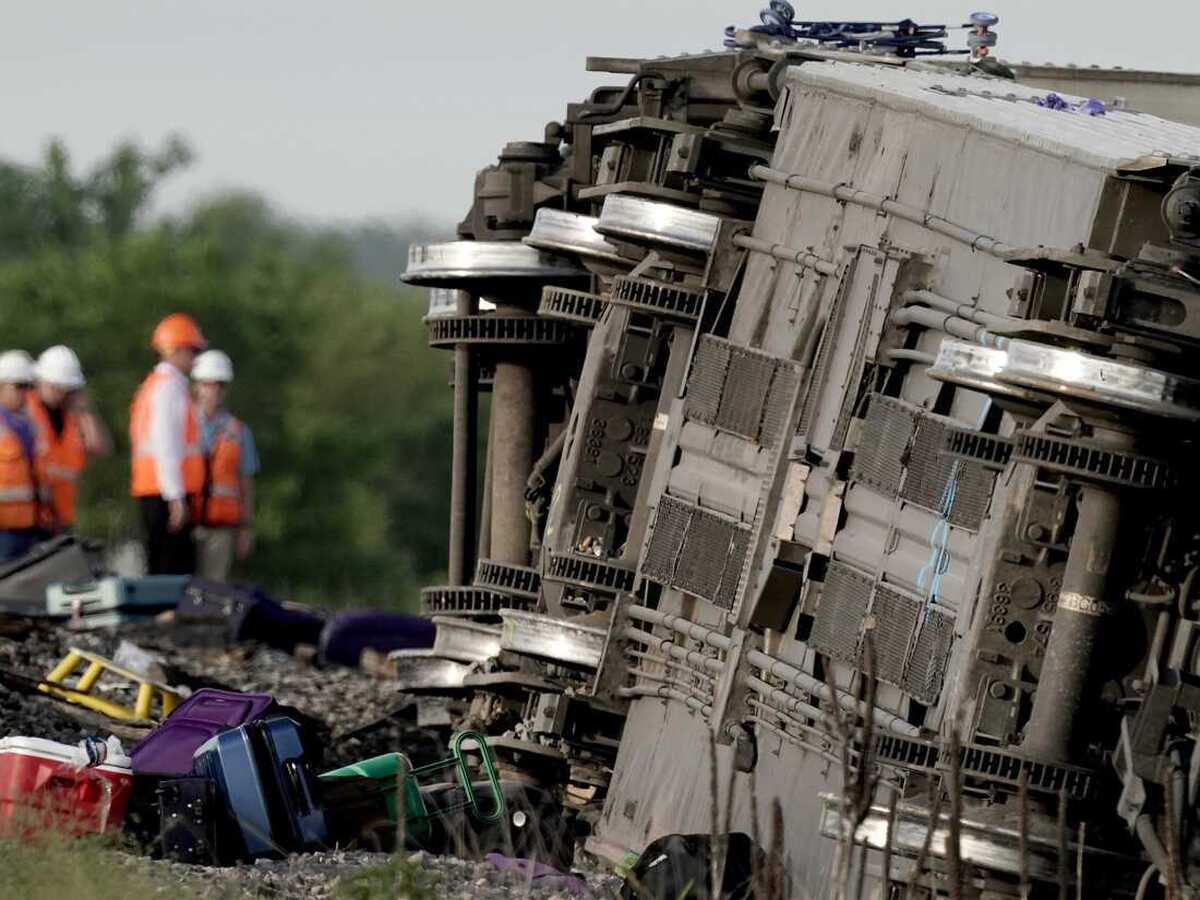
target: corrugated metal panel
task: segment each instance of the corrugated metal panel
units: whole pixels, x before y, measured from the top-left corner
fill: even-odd
[[[687,388],[684,405],[684,414],[689,419],[711,425],[716,425],[721,401],[721,396],[729,366],[730,346],[727,342],[702,339],[699,344]]]
[[[872,632],[875,651],[876,673],[879,679],[898,686],[903,686],[903,677],[911,641],[922,605],[920,601],[880,585],[876,590],[872,608],[875,625]]]
[[[873,589],[874,579],[849,566],[833,561],[829,566],[808,643],[816,650],[833,658],[855,665],[859,664],[861,631]]]
[[[1101,117],[1039,107],[1033,102],[1047,91],[1011,82],[988,80],[946,72],[933,72],[832,62],[818,66],[802,66],[791,69],[789,79],[796,84],[820,88],[961,125],[1058,156],[1103,169],[1116,169],[1137,158],[1159,155],[1183,156],[1200,154],[1200,128],[1128,110],[1109,110]],[[1078,102],[1085,98],[1066,97],[1067,102]]]
[[[914,697],[929,705],[935,702],[941,690],[953,636],[954,618],[931,608],[920,626],[907,674],[905,687]]]
[[[906,452],[916,424],[916,412],[907,405],[890,397],[876,394],[871,396],[867,415],[851,471],[851,478],[874,488],[890,498],[897,496],[904,469]]]

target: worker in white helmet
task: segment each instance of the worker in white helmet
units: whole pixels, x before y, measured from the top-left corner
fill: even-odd
[[[33,360],[24,350],[10,350],[0,354],[0,563],[23,556],[38,539],[38,488],[36,470],[36,436],[33,424],[26,414],[26,396],[35,381]]]
[[[40,525],[47,534],[59,533],[75,526],[79,480],[89,457],[102,457],[112,453],[111,437],[103,422],[91,405],[85,389],[86,382],[79,359],[69,347],[58,345],[45,349],[35,364],[36,390],[29,394],[27,404],[28,414],[36,429],[38,475],[41,494]]]
[[[255,503],[254,479],[261,466],[251,430],[225,408],[229,386],[235,377],[230,356],[219,350],[208,350],[197,357],[192,372],[202,450],[205,461],[205,483],[193,514],[196,525],[198,575],[222,582],[228,577],[234,558],[243,560],[252,552],[255,536],[252,523]]]

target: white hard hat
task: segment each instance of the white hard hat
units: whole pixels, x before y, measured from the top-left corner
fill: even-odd
[[[196,359],[192,369],[191,376],[194,381],[205,382],[232,382],[234,377],[232,361],[227,354],[219,350],[209,350],[200,354]]]
[[[84,386],[85,380],[80,362],[76,354],[69,348],[63,345],[56,345],[45,350],[38,358],[35,369],[37,380],[73,391]]]
[[[23,350],[10,350],[0,353],[0,383],[33,384],[35,380],[34,365],[31,356]]]

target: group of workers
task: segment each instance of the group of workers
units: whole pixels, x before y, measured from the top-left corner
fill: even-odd
[[[138,505],[145,532],[147,574],[197,575],[225,581],[235,558],[243,559],[253,551],[254,479],[260,466],[251,430],[224,407],[234,368],[227,353],[210,349],[197,323],[185,313],[174,313],[157,324],[150,341],[160,360],[135,393],[130,410],[131,492]],[[0,352],[0,563],[24,556],[37,542],[74,528],[78,485],[89,458],[112,453],[111,436],[88,400],[81,363],[73,350],[61,345],[46,349],[35,362],[24,350]]]

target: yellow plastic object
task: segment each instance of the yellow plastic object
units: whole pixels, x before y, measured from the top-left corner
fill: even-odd
[[[66,656],[46,677],[38,687],[43,692],[85,707],[117,720],[127,722],[159,722],[166,718],[181,701],[181,696],[166,685],[154,681],[120,666],[111,660],[93,653],[72,647]],[[105,671],[138,685],[135,703],[132,707],[94,694],[92,691]],[[67,686],[66,681],[82,668],[74,686]]]

